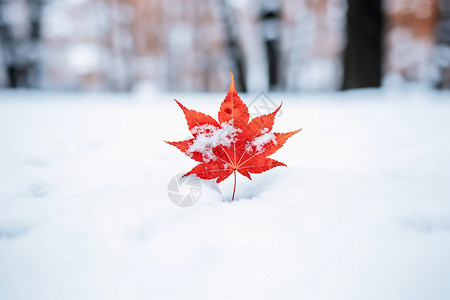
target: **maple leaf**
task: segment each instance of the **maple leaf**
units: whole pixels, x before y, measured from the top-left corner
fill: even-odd
[[[196,111],[188,109],[179,102],[175,100],[184,113],[188,127],[193,137],[187,140],[176,142],[165,142],[176,147],[188,156],[201,163],[182,176],[195,175],[203,179],[215,179],[218,184],[234,173],[234,186],[232,200],[234,200],[236,185],[236,171],[251,180],[251,174],[265,172],[275,167],[287,165],[267,157],[282,147],[289,138],[301,130],[301,129],[286,133],[272,133],[275,117],[281,106],[272,113],[255,117],[249,123],[249,113],[247,107],[237,94],[234,84],[234,77],[231,72],[231,82],[229,90],[219,109],[217,122],[213,117]]]

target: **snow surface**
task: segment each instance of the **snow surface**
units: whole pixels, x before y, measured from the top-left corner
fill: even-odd
[[[223,94],[137,95],[96,95],[0,91],[0,299],[280,299],[409,299],[450,299],[450,95],[416,90],[397,92],[364,90],[353,92],[330,94],[270,95],[275,102],[284,101],[282,116],[276,120],[274,131],[281,132],[304,128],[272,157],[289,165],[256,175],[252,181],[239,175],[235,202],[222,201],[231,198],[233,179],[227,179],[216,188],[213,183],[204,182],[200,202],[188,208],[180,208],[169,202],[166,185],[174,175],[190,170],[196,163],[162,140],[183,140],[189,133],[181,111],[171,99],[175,97],[188,107],[216,116]],[[240,95],[249,104],[254,95]]]

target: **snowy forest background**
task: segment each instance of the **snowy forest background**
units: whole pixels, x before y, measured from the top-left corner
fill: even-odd
[[[230,70],[235,73],[240,91],[258,92],[262,90],[291,91],[337,90],[361,87],[400,86],[406,83],[416,83],[435,88],[450,88],[450,0],[303,0],[299,1],[279,0],[182,0],[0,0],[0,88],[25,88],[108,91],[130,91],[143,88],[164,91],[223,91],[228,84]]]
[[[323,300],[450,300],[450,138],[450,0],[0,0],[0,300],[147,300],[151,299],[242,300],[316,299]],[[194,195],[188,184],[171,185],[177,175],[185,174],[198,163],[164,142],[191,138],[185,118],[173,98],[189,108],[215,117],[230,85],[230,70],[235,74],[237,92],[248,107],[252,118],[272,111],[283,102],[272,131],[284,133],[303,128],[271,157],[288,165],[246,178],[238,173],[235,200],[233,178],[222,182],[201,179],[200,200],[190,207],[181,207],[169,195]]]

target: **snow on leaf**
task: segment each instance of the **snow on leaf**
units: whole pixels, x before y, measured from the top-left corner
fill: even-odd
[[[193,153],[197,152],[202,154],[204,162],[208,162],[211,160],[217,160],[217,156],[213,153],[213,149],[219,146],[223,146],[228,147],[235,141],[236,137],[242,130],[230,124],[230,122],[225,122],[219,127],[214,127],[208,124],[206,124],[199,126],[195,126],[191,131],[196,137],[191,144],[190,143],[186,152],[190,157]]]
[[[275,135],[271,132],[267,132],[262,135],[255,137],[251,144],[256,147],[256,151],[258,154],[263,152],[264,151],[266,146],[270,143],[277,144]]]

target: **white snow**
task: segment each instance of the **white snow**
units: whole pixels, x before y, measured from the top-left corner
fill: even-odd
[[[212,149],[220,145],[228,147],[235,141],[236,137],[242,130],[234,126],[231,121],[229,122],[224,122],[218,127],[208,124],[193,127],[191,132],[196,138],[191,145],[190,144],[187,153],[188,155],[197,152],[201,153],[205,162],[214,161],[218,159],[214,154]]]
[[[262,153],[267,145],[271,143],[277,144],[276,138],[273,132],[269,132],[269,128],[263,128],[261,131],[263,134],[254,138],[249,145],[256,147],[256,153]],[[248,148],[252,150],[252,147]]]
[[[254,175],[251,181],[239,175],[236,190],[237,200],[232,203],[222,200],[232,198],[233,177],[217,186],[205,180],[199,202],[190,208],[178,208],[168,200],[167,186],[172,176],[189,170],[197,163],[162,140],[176,140],[188,132],[183,115],[171,99],[177,98],[185,105],[214,116],[225,94],[137,95],[96,95],[0,91],[0,299],[28,300],[75,299],[262,299],[378,300],[421,299],[445,300],[450,298],[450,154],[450,94],[406,89],[395,92],[367,90],[332,94],[269,94],[275,101],[283,101],[284,114],[275,121],[274,132],[285,132],[304,128],[272,157],[289,166]],[[248,104],[255,95],[240,94]]]

